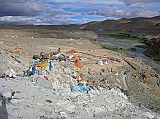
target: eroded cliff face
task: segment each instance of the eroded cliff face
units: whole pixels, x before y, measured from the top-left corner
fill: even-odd
[[[145,55],[157,61],[160,61],[160,37],[156,38],[153,38],[149,40],[147,44],[148,46],[148,47],[145,52]]]

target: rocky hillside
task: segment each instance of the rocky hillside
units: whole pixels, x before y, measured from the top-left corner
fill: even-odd
[[[160,37],[156,38],[154,38],[150,39],[147,43],[148,47],[145,52],[146,55],[153,59],[157,61],[160,61]]]
[[[158,17],[148,18],[132,18],[130,19],[124,18],[117,20],[107,20],[100,22],[93,22],[85,24],[81,29],[90,30],[97,32],[98,34],[102,34],[117,33],[127,33],[131,34],[146,35],[156,35],[160,34],[160,16],[156,16]]]

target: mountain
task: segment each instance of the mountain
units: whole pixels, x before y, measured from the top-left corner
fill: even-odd
[[[85,24],[81,27],[81,29],[86,30],[90,30],[95,32],[99,34],[103,34],[124,33],[134,34],[143,35],[156,35],[160,34],[160,16],[156,16],[158,17],[148,18],[141,18],[143,17],[135,18],[129,18],[131,19],[124,18],[117,20],[107,20],[99,22],[92,22]]]
[[[68,25],[22,25],[4,24],[0,24],[0,29],[13,29],[20,30],[33,29],[37,31],[46,29],[49,30],[81,30],[92,31],[98,34],[99,35],[115,34],[120,33],[130,34],[139,35],[159,35],[160,33],[160,16],[155,16],[157,17],[147,18],[140,17],[136,18],[124,18],[117,20],[110,20],[100,21],[90,22],[85,24],[79,25],[74,24]]]

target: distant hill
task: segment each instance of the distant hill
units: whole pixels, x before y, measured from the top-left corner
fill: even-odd
[[[21,25],[7,24],[0,24],[0,29],[17,29],[15,30],[24,29],[41,29],[56,30],[62,30],[65,29],[63,30],[75,29],[79,29],[80,25],[72,24],[74,25],[70,24],[72,25]]]
[[[82,30],[93,31],[96,33],[101,35],[101,34],[105,35],[107,34],[122,33],[140,35],[159,35],[160,33],[160,16],[156,16],[158,17],[148,18],[139,17],[137,18],[133,18],[127,19],[129,18],[124,18],[117,20],[113,20],[97,21],[84,24],[80,25],[73,24],[69,25],[40,25],[36,26],[32,25],[22,25],[4,24],[0,24],[0,29],[14,29],[19,30],[23,29],[41,30],[45,29],[52,30]]]
[[[160,16],[156,16],[158,17],[148,18],[141,18],[143,17],[135,18],[129,18],[131,19],[124,18],[117,20],[107,20],[100,22],[92,22],[85,24],[81,27],[81,29],[94,31],[98,33],[98,34],[102,34],[117,33],[124,33],[146,35],[156,35],[160,34]]]

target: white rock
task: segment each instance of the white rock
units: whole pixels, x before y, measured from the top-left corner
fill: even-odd
[[[67,118],[68,116],[66,112],[60,112],[60,116],[63,118]]]
[[[8,70],[5,71],[5,76],[9,76],[10,78],[14,77],[12,78],[16,78],[16,72],[12,69]]]
[[[5,43],[2,41],[0,41],[0,45],[3,45]]]
[[[99,65],[104,65],[103,61],[101,60],[99,61],[98,62]]]
[[[153,119],[154,117],[154,115],[149,112],[146,112],[145,114],[149,119]]]

